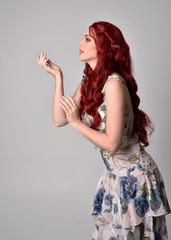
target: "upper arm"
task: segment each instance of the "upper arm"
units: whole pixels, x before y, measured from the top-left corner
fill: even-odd
[[[81,91],[81,84],[80,82],[73,96],[73,98],[79,110],[80,107],[80,103]]]
[[[111,150],[116,152],[120,145],[122,141],[125,114],[126,104],[126,96],[124,87],[122,82],[112,78],[106,83],[105,92],[105,100],[107,108],[106,127],[106,133],[109,139],[109,141],[111,145]]]

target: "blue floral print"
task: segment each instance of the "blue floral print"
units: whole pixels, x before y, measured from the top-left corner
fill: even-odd
[[[131,172],[135,170],[135,167],[131,168],[130,167],[127,171],[128,176],[130,173]]]
[[[113,197],[111,194],[107,194],[104,199],[105,200],[105,204],[111,207],[112,207],[112,203]]]
[[[132,175],[127,175],[129,176],[119,177],[120,190],[120,194],[123,200],[123,203],[126,204],[130,202],[132,198],[133,200],[136,196],[138,188],[138,183],[137,178]]]
[[[160,227],[159,229],[156,233],[155,231],[155,240],[162,240],[162,238],[159,232],[160,232]]]
[[[109,169],[107,170],[111,172],[112,171],[110,167],[110,165],[107,161],[103,155],[102,149],[101,151],[100,149],[101,155],[103,160],[105,165],[106,165],[106,168]]]
[[[146,212],[150,211],[149,210],[149,201],[146,197],[142,196],[138,197],[135,201],[135,204],[136,212],[139,217],[144,217]]]
[[[112,204],[113,196],[111,194],[107,194],[104,199],[105,204],[111,208],[105,210],[104,212],[111,212],[112,210]]]
[[[108,240],[118,240],[114,237],[110,237],[110,239]]]
[[[168,237],[167,230],[166,226],[165,226],[162,233],[163,233],[163,234],[167,239]]]
[[[158,186],[156,186],[155,191],[156,197],[159,202],[162,202],[161,196]]]
[[[117,225],[116,224],[115,229],[122,229],[122,225]]]
[[[118,207],[117,203],[114,203],[114,213],[115,215],[118,211]]]
[[[105,190],[103,187],[99,189],[95,197],[94,202],[94,207],[92,215],[95,216],[100,214],[102,210],[102,204],[104,196]]]
[[[140,163],[137,163],[138,169],[141,171],[145,172],[146,170],[146,169],[142,167]]]

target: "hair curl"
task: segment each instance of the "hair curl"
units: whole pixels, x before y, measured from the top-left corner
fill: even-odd
[[[149,145],[149,143],[147,135],[151,135],[154,130],[154,127],[149,117],[143,111],[139,109],[140,99],[137,93],[138,87],[132,73],[132,62],[129,47],[124,38],[122,33],[120,29],[114,25],[108,22],[100,21],[101,22],[96,22],[89,26],[89,33],[91,37],[95,40],[97,51],[97,62],[96,66],[94,70],[86,63],[84,71],[85,77],[81,87],[80,110],[80,116],[85,108],[87,113],[93,116],[93,121],[90,127],[96,130],[102,120],[98,111],[97,112],[98,107],[102,104],[104,95],[101,92],[106,81],[109,75],[115,72],[119,73],[125,80],[127,84],[128,89],[130,93],[133,107],[134,117],[134,128],[139,140],[143,145],[142,147],[145,147]]]

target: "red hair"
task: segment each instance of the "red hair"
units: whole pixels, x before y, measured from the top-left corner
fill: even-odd
[[[140,99],[137,93],[138,88],[135,80],[132,74],[132,65],[129,47],[124,38],[122,33],[119,28],[110,23],[101,21],[92,24],[89,28],[89,33],[91,37],[95,40],[97,51],[97,62],[96,66],[94,70],[86,63],[84,71],[85,77],[81,88],[80,111],[80,116],[84,109],[89,115],[93,116],[93,121],[90,127],[96,130],[101,121],[101,118],[97,108],[102,104],[104,95],[101,91],[108,76],[114,72],[119,73],[123,77],[127,84],[128,89],[130,93],[133,107],[134,117],[134,128],[139,140],[143,144],[143,148],[149,145],[147,134],[151,135],[154,130],[154,127],[150,119],[143,111],[139,109]]]

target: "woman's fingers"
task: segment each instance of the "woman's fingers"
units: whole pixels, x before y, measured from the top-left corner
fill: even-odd
[[[42,64],[44,60],[44,55],[45,55],[43,51],[40,56],[40,60]]]
[[[48,57],[47,59],[47,54],[43,52],[41,52],[40,56],[37,56],[38,63],[45,71],[49,73],[53,76],[56,77],[60,77],[61,79],[62,75],[62,72],[60,68],[55,64],[53,62],[52,63]]]
[[[69,111],[69,107],[65,101],[61,98],[60,99],[60,105],[65,112],[66,115],[69,121],[69,115],[68,117]]]
[[[45,59],[44,61],[44,65],[48,66],[47,65],[47,63],[48,59]]]
[[[47,67],[49,65],[47,63],[49,59],[45,57],[48,55],[46,54],[45,53],[44,58],[43,64]]]
[[[38,57],[40,66],[41,66],[42,56],[42,52],[39,57],[38,55]]]
[[[41,57],[37,56],[38,63],[40,66],[40,58]]]
[[[45,53],[41,52],[40,59],[41,63],[42,62],[43,54]]]
[[[47,64],[46,64],[48,60],[49,59],[46,59],[47,54],[46,54],[43,52],[41,52],[40,57],[38,55],[37,57],[39,65],[43,67],[47,66]]]
[[[43,62],[46,58],[47,54],[44,54],[43,57]]]
[[[46,56],[45,52],[42,57],[42,62],[44,63]]]
[[[69,100],[70,98],[71,104],[74,105],[72,106],[76,108],[77,106],[75,103],[75,102],[72,97],[68,94]]]
[[[42,61],[40,56],[37,56],[38,63],[42,68]]]
[[[63,96],[62,95],[61,101],[64,105],[68,112],[73,113],[71,112],[75,112],[76,107],[77,108],[76,104],[75,107],[73,103],[70,99],[68,99]]]
[[[77,104],[76,106],[75,102],[72,97],[68,94],[69,99],[66,98],[62,96],[62,97],[70,106],[73,111],[76,107],[77,109]]]
[[[60,98],[62,104],[64,105],[68,112],[69,110],[70,112],[71,107],[71,104],[69,100],[63,96]]]
[[[77,107],[73,99],[72,98],[71,96],[70,99],[68,99],[63,96],[60,99],[60,104],[62,108],[65,112],[68,120],[71,125],[79,121],[80,119],[79,115],[77,111]],[[70,96],[69,93],[68,96]]]

